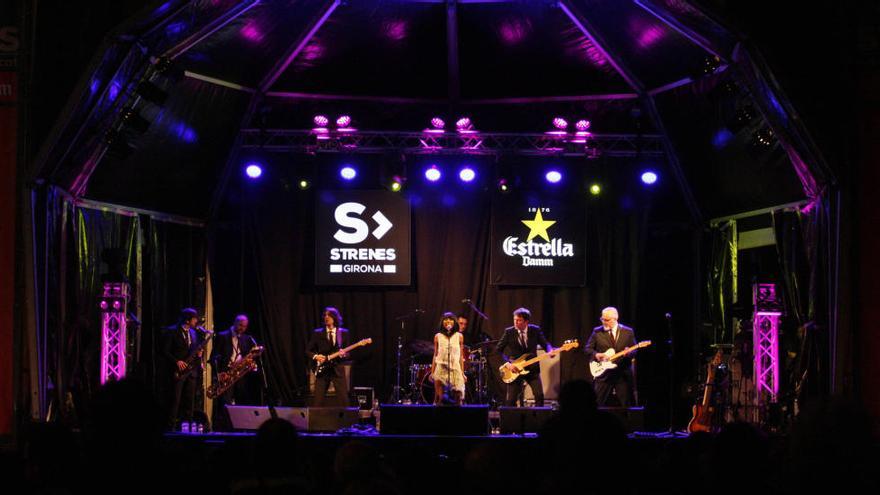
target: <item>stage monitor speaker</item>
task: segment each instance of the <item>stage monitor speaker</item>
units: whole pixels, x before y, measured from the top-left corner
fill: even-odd
[[[359,422],[358,408],[330,407],[305,408],[297,407],[276,407],[275,410],[278,417],[290,421],[298,430],[311,432],[334,431],[351,426]],[[268,407],[264,406],[234,406],[226,405],[234,430],[257,430],[262,423],[272,417]]]
[[[501,433],[507,434],[514,433],[520,434],[527,433],[535,433],[539,432],[545,423],[553,414],[552,408],[548,407],[500,407],[499,412]]]
[[[611,413],[619,419],[628,433],[644,430],[644,407],[604,407],[599,409]]]
[[[416,435],[485,435],[488,431],[489,406],[482,405],[447,406],[382,404],[380,408],[380,434]]]

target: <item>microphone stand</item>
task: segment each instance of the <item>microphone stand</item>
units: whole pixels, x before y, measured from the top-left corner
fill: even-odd
[[[668,360],[669,378],[668,404],[669,424],[667,433],[675,437],[674,418],[674,413],[675,407],[674,403],[675,393],[675,389],[674,352],[674,345],[672,321],[672,317],[670,313],[665,314],[667,322],[667,338],[668,352],[667,356]]]
[[[398,316],[394,318],[396,321],[400,321],[400,332],[397,339],[396,364],[395,365],[396,376],[391,398],[391,403],[401,404],[403,401],[400,393],[401,389],[401,374],[403,339],[405,332],[405,326],[406,320],[414,317],[420,313],[425,312],[420,309],[415,309],[403,315]]]
[[[488,358],[488,349],[484,350],[481,349],[480,354],[480,363],[479,368],[477,371],[477,383],[473,384],[476,390],[477,400],[478,403],[482,404],[486,402],[488,398],[488,394],[486,388],[487,377],[484,376],[487,370]],[[473,304],[473,300],[466,298],[461,301],[467,305],[470,309],[485,321],[489,321],[489,317]],[[483,345],[485,342],[481,342]]]

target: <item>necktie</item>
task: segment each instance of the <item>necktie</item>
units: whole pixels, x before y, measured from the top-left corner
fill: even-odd
[[[329,330],[328,333],[328,339],[331,344],[335,345],[335,331],[333,330]]]
[[[191,345],[191,339],[190,334],[188,329],[183,329],[184,337],[187,347],[190,347]]]
[[[233,363],[237,360],[240,355],[239,341],[238,337],[234,335],[232,338],[232,344],[233,350],[231,360],[232,364]]]
[[[519,332],[520,342],[523,348],[527,348],[527,341],[526,332],[527,331],[523,330]]]

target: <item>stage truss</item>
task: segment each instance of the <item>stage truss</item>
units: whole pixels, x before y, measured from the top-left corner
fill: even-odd
[[[768,401],[775,404],[778,400],[780,379],[779,374],[779,327],[782,316],[775,284],[754,284],[753,289],[753,303],[754,307],[753,328],[754,368],[755,383],[758,401]]]
[[[101,366],[100,383],[103,384],[109,381],[119,380],[125,377],[126,371],[127,320],[127,304],[129,297],[130,287],[128,283],[122,282],[104,282],[103,287],[103,294],[99,304],[102,316]]]
[[[632,134],[550,133],[486,133],[473,131],[464,133],[427,131],[418,132],[378,131],[360,131],[272,129],[245,128],[240,131],[240,148],[293,153],[379,153],[394,152],[408,154],[447,154],[544,156],[555,156],[597,158],[601,156],[616,157],[665,157],[663,138],[660,134]]]

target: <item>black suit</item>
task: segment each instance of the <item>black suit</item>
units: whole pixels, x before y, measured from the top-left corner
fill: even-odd
[[[245,333],[240,335],[235,334],[234,326],[225,331],[218,333],[214,339],[211,357],[212,368],[216,381],[219,374],[227,371],[233,358],[235,346],[233,340],[234,335],[238,337],[238,355],[243,359],[257,344],[250,335]],[[215,399],[214,408],[214,430],[231,429],[231,424],[225,410],[225,404],[245,404],[253,401],[248,389],[247,383],[248,377],[241,379],[220,396]]]
[[[518,358],[524,354],[528,354],[527,359],[536,356],[536,349],[539,345],[547,351],[551,351],[551,346],[547,341],[541,329],[537,325],[529,324],[527,330],[526,346],[523,346],[520,340],[518,330],[514,327],[506,328],[496,347],[496,352],[502,355],[505,361],[510,362]],[[524,382],[529,385],[534,396],[536,406],[542,407],[544,402],[543,387],[540,374],[540,363],[535,363],[525,368],[529,373],[518,377],[515,381],[506,386],[505,406],[515,406],[522,389]]]
[[[202,341],[199,332],[192,328],[188,329],[189,337],[188,345],[183,326],[174,325],[164,329],[162,336],[161,355],[166,364],[162,368],[168,373],[169,393],[169,425],[172,429],[176,428],[178,420],[189,421],[193,420],[193,413],[195,406],[195,400],[196,384],[201,370],[198,366],[184,378],[177,380],[174,375],[178,369],[177,362],[186,360],[196,349]]]
[[[349,406],[348,393],[348,385],[345,379],[344,370],[336,363],[326,367],[323,371],[315,376],[314,406],[320,406],[324,405],[327,390],[331,381],[336,391],[336,405],[343,406]],[[306,348],[306,355],[310,364],[313,368],[317,363],[313,358],[317,355],[327,356],[350,344],[349,330],[342,328],[337,328],[335,342],[330,342],[327,329],[322,327],[316,329],[312,332]]]
[[[608,370],[599,377],[594,379],[594,387],[596,391],[597,399],[600,406],[606,405],[612,389],[615,390],[621,406],[628,407],[633,403],[632,392],[632,384],[631,355],[616,360],[617,368]],[[602,326],[595,327],[585,347],[585,352],[589,361],[598,361],[595,356],[612,348],[617,352],[637,344],[633,329],[618,323],[618,336],[616,340],[612,338],[612,334]]]

